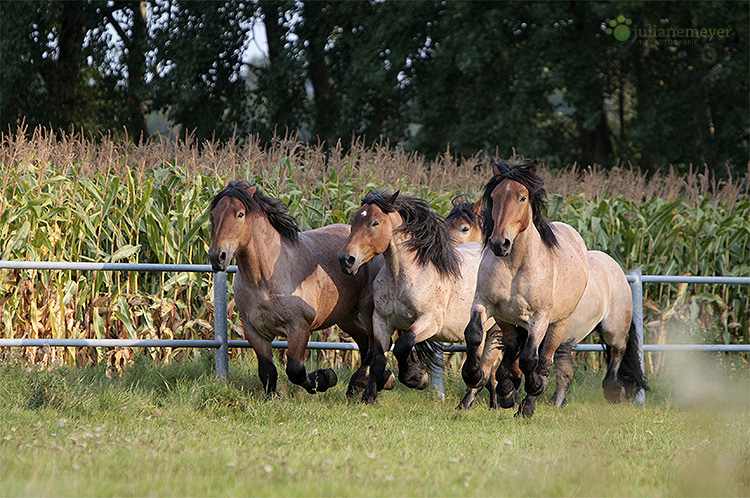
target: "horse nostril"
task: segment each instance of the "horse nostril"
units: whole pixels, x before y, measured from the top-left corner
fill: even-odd
[[[226,260],[227,256],[226,252],[224,251],[222,251],[219,256],[219,258],[220,262],[224,262]]]
[[[346,258],[346,263],[347,265],[352,266],[355,262],[356,258],[354,256],[350,255]]]
[[[502,243],[501,248],[502,246],[502,249],[507,251],[510,247],[511,243],[510,239],[506,238],[505,238]]]

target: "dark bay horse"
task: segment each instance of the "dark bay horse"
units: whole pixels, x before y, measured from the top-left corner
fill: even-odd
[[[471,320],[465,331],[468,352],[467,359],[475,356],[484,334],[483,326],[488,316],[495,318],[498,324],[506,323],[516,326],[503,328],[504,355],[497,372],[499,404],[504,407],[512,407],[523,375],[527,396],[520,404],[518,414],[530,418],[535,410],[536,398],[546,390],[553,356],[565,337],[569,320],[584,293],[588,279],[587,249],[580,235],[569,224],[551,223],[543,216],[546,195],[541,178],[536,175],[536,162],[512,160],[508,162],[501,161],[493,166],[494,176],[485,187],[483,198],[483,238],[488,249],[483,253],[471,315]]]
[[[394,353],[399,365],[399,380],[409,387],[423,389],[428,385],[428,376],[420,364],[414,361],[411,354],[416,344],[423,346],[428,339],[450,342],[462,342],[475,290],[477,270],[481,256],[482,245],[475,243],[454,247],[441,217],[421,199],[396,193],[389,195],[381,191],[371,191],[362,199],[362,207],[351,216],[351,233],[340,253],[341,270],[345,273],[355,275],[363,264],[382,254],[385,262],[373,281],[372,288],[374,304],[373,322],[374,346],[370,368],[370,381],[363,395],[363,401],[373,402],[377,395],[375,381],[385,367],[385,353],[389,348],[393,332],[403,331],[394,344]]]
[[[632,299],[629,285],[622,269],[611,257],[601,251],[591,250],[587,254],[589,269],[586,289],[569,321],[565,337],[554,355],[556,386],[551,401],[554,406],[563,406],[574,374],[574,365],[572,359],[572,346],[580,342],[594,330],[598,331],[607,348],[608,370],[602,385],[607,399],[612,402],[622,401],[626,393],[634,397],[636,389],[648,389],[636,347],[635,329],[632,320]],[[452,238],[467,242],[482,240],[480,220],[481,200],[473,203],[463,198],[454,200],[453,208],[445,220]],[[494,381],[495,368],[491,369],[490,383],[496,385]],[[499,364],[499,357],[497,363],[492,363],[493,367]],[[489,340],[499,340],[493,336]]]
[[[339,224],[301,232],[281,200],[265,196],[257,187],[244,182],[231,182],[211,201],[212,240],[209,250],[209,259],[214,271],[223,271],[235,259],[239,270],[234,280],[234,293],[243,326],[244,335],[257,355],[259,377],[268,397],[276,394],[277,372],[274,365],[271,341],[278,336],[287,337],[289,344],[286,371],[289,379],[310,393],[323,392],[337,384],[337,377],[331,368],[308,372],[304,364],[304,356],[311,331],[327,328],[335,324],[350,335],[358,345],[363,359],[370,353],[372,336],[372,303],[368,267],[358,275],[344,275],[340,270],[337,258],[339,250],[349,235],[349,225]],[[350,382],[348,394],[361,390],[367,382],[367,369],[362,366],[355,374]],[[379,383],[385,388],[390,374],[386,371]]]

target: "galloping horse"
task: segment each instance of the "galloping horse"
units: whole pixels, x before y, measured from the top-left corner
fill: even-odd
[[[457,407],[464,410],[470,408],[485,386],[488,390],[490,407],[494,409],[499,408],[496,389],[497,384],[495,374],[502,353],[501,332],[497,326],[492,326],[486,333],[483,350],[481,357],[475,358],[474,368],[481,369],[481,380],[468,388],[466,394]],[[467,201],[463,195],[458,195],[452,201],[452,208],[444,221],[454,245],[458,246],[464,243],[482,241],[480,221],[481,199],[474,203]]]
[[[278,336],[288,337],[289,345],[286,370],[288,378],[311,393],[326,391],[338,382],[332,369],[320,369],[308,374],[303,361],[311,331],[326,328],[336,324],[358,343],[363,360],[369,353],[372,336],[372,303],[368,269],[355,276],[343,275],[338,267],[337,253],[351,232],[348,225],[338,224],[301,232],[281,200],[265,196],[259,189],[244,182],[231,182],[211,201],[212,242],[208,252],[213,271],[224,271],[235,257],[239,270],[234,280],[234,292],[243,326],[244,335],[257,355],[259,377],[268,397],[276,394],[277,372],[274,366],[271,341]],[[349,394],[367,381],[367,370],[363,364],[351,379]],[[383,372],[384,377],[376,379],[381,386],[387,383],[390,372]]]
[[[485,187],[483,198],[483,237],[490,251],[484,251],[479,270],[479,276],[469,324],[465,331],[469,361],[483,340],[483,325],[489,315],[499,322],[517,326],[503,329],[504,355],[497,372],[499,404],[507,409],[515,404],[515,396],[523,373],[527,396],[520,404],[518,414],[528,418],[534,414],[537,397],[546,390],[553,355],[564,339],[569,320],[584,293],[588,279],[587,249],[580,235],[569,224],[551,223],[542,215],[546,195],[541,178],[537,176],[535,161],[501,161],[493,166],[494,176]]]
[[[385,353],[389,348],[392,334],[397,330],[403,331],[394,344],[394,354],[399,364],[399,380],[411,388],[424,389],[428,384],[428,376],[421,365],[411,359],[411,352],[415,345],[432,338],[449,342],[463,341],[463,331],[468,321],[482,248],[480,243],[465,244],[456,249],[452,244],[442,218],[421,199],[396,193],[388,195],[381,191],[371,191],[362,199],[362,207],[351,216],[351,234],[340,252],[340,265],[344,273],[356,275],[361,265],[382,253],[386,262],[373,281],[372,288],[374,304],[373,323],[374,345],[368,386],[363,395],[365,403],[376,400],[377,388],[375,381],[386,366]]]
[[[622,401],[625,389],[623,383],[628,386],[631,395],[635,395],[634,388],[648,389],[636,348],[635,328],[632,319],[632,299],[629,285],[622,269],[611,257],[600,251],[590,250],[587,254],[589,270],[586,289],[569,321],[565,337],[553,356],[556,369],[556,388],[551,401],[554,406],[563,406],[574,374],[574,368],[571,351],[573,346],[580,342],[594,330],[598,331],[607,348],[608,370],[602,384],[606,398],[612,402]],[[481,241],[481,229],[478,216],[481,206],[481,199],[475,203],[456,199],[452,210],[445,220],[451,236],[464,242]],[[494,363],[488,385],[492,383],[495,371]],[[486,382],[486,371],[483,375]]]

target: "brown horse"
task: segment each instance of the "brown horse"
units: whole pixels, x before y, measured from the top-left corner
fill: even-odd
[[[565,337],[554,355],[556,379],[556,388],[551,400],[554,406],[563,406],[574,372],[571,349],[574,345],[580,342],[594,330],[598,331],[607,348],[608,364],[607,374],[602,384],[606,398],[612,402],[622,401],[627,389],[633,397],[638,389],[648,389],[637,351],[634,325],[632,321],[632,299],[629,285],[622,269],[612,258],[603,252],[592,250],[587,253],[589,271],[586,289],[569,321]],[[446,221],[451,236],[462,241],[482,241],[479,217],[481,199],[475,203],[456,198]],[[494,362],[488,385],[494,380],[495,366]],[[490,341],[499,339],[491,336]],[[483,373],[486,382],[487,373]]]
[[[501,161],[493,166],[494,176],[485,187],[483,198],[483,237],[490,251],[485,251],[482,258],[470,322],[465,331],[469,360],[483,340],[483,325],[489,315],[499,323],[507,323],[516,326],[503,329],[504,355],[497,372],[499,404],[505,408],[515,405],[515,394],[520,385],[522,371],[527,395],[519,407],[518,414],[530,418],[535,410],[536,398],[546,390],[553,355],[564,339],[569,320],[584,293],[588,278],[587,250],[582,238],[572,227],[563,223],[550,223],[543,215],[546,195],[541,178],[537,176],[535,161]],[[514,366],[517,358],[520,372]]]
[[[372,304],[368,268],[356,276],[343,275],[338,267],[337,254],[349,235],[349,225],[339,224],[301,232],[281,200],[264,196],[259,189],[244,182],[231,182],[211,201],[212,242],[208,252],[213,271],[225,271],[232,258],[236,258],[238,273],[234,280],[234,293],[243,326],[244,335],[257,355],[259,377],[268,397],[276,394],[277,372],[273,362],[272,341],[277,336],[287,337],[289,343],[286,372],[290,380],[311,393],[326,391],[338,382],[332,369],[321,369],[308,373],[303,362],[311,330],[325,329],[336,324],[353,338],[358,345],[363,359],[369,354],[372,337]],[[363,365],[355,374],[350,382],[348,394],[352,394],[367,383],[367,370]],[[384,372],[378,383],[384,385],[391,372]]]
[[[372,286],[374,304],[373,331],[375,342],[370,369],[370,381],[363,395],[363,401],[372,402],[377,397],[376,380],[385,367],[385,353],[390,345],[392,335],[396,330],[403,331],[394,344],[394,353],[399,365],[399,380],[409,387],[423,389],[428,385],[428,376],[420,364],[413,361],[411,353],[415,346],[429,344],[428,339],[450,342],[463,341],[463,331],[467,324],[475,287],[477,270],[481,256],[481,243],[465,244],[457,248],[453,246],[442,218],[421,199],[396,193],[389,196],[381,191],[371,191],[362,199],[362,207],[353,214],[351,235],[341,250],[340,263],[343,273],[357,274],[360,266],[382,253],[386,262],[376,276]],[[483,324],[479,324],[483,335]]]

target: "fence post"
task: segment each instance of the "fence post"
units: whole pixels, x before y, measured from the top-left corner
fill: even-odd
[[[438,351],[434,351],[435,359],[434,365],[431,369],[431,380],[432,388],[440,399],[444,401],[445,399],[444,365],[444,351],[441,343]]]
[[[642,271],[639,269],[633,269],[628,273],[634,280],[630,284],[633,303],[633,314],[632,319],[635,326],[638,348],[638,354],[641,369],[645,372],[644,343],[644,323],[643,300],[643,292]],[[637,388],[633,393],[633,398],[635,403],[641,405],[645,404],[646,397],[645,392],[642,388]]]
[[[219,379],[226,380],[228,376],[228,334],[227,301],[227,284],[226,286],[227,274],[225,271],[213,272],[214,296],[214,325],[215,339],[221,343],[215,354],[215,366],[216,374]]]

